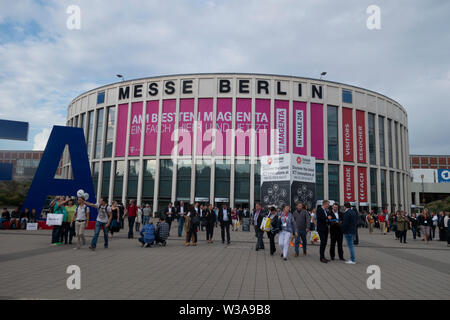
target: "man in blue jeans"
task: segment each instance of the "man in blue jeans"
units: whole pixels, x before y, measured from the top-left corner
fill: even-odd
[[[348,247],[350,252],[350,260],[347,261],[346,264],[356,264],[354,245],[353,241],[356,234],[357,228],[357,220],[358,218],[356,213],[351,207],[350,202],[344,202],[345,211],[342,226],[342,231]]]
[[[108,247],[108,229],[112,219],[112,211],[110,206],[106,202],[105,198],[101,198],[100,204],[94,204],[84,201],[85,204],[91,207],[95,207],[98,209],[98,213],[94,231],[94,236],[92,240],[91,244],[89,248],[93,251],[95,251],[97,242],[99,235],[101,229],[103,229],[104,237],[104,248],[107,249]]]
[[[309,214],[303,207],[303,203],[299,200],[296,204],[296,209],[293,214],[296,229],[295,232],[295,246],[294,244],[295,252],[295,257],[299,257],[299,250],[300,238],[302,242],[303,255],[306,256],[307,252],[307,242],[306,237],[309,230],[310,222],[311,218]]]
[[[187,214],[186,208],[183,201],[180,201],[180,204],[176,211],[177,214],[179,218],[178,219],[178,237],[181,237],[184,225],[185,219],[185,214]]]

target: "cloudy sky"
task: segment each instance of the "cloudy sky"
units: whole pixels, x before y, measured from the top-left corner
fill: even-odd
[[[0,149],[43,149],[52,125],[65,123],[67,105],[74,97],[87,90],[116,81],[115,75],[120,72],[128,79],[164,74],[206,72],[249,72],[293,75],[317,78],[322,70],[328,72],[326,79],[356,85],[382,93],[396,100],[406,108],[409,116],[410,153],[431,154],[450,154],[450,0],[405,0],[401,1],[361,0],[334,1],[330,0],[153,0],[131,1],[113,0],[63,1],[24,0],[16,1],[0,0],[0,118],[30,122],[29,142],[13,142],[0,140]],[[365,24],[369,16],[365,11],[370,4],[381,8],[381,30],[369,30]],[[69,5],[77,5],[81,10],[81,30],[69,30],[66,23],[69,16],[66,11]]]

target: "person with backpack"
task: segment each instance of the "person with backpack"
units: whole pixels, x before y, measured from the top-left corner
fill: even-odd
[[[98,213],[94,231],[94,236],[92,240],[91,244],[89,248],[93,251],[95,251],[97,242],[99,235],[101,229],[103,229],[104,239],[104,248],[107,249],[108,247],[108,229],[111,223],[112,217],[112,212],[111,208],[107,203],[105,198],[101,198],[100,204],[93,204],[84,200],[85,204],[91,207],[94,207],[98,209]]]
[[[77,247],[73,249],[81,249],[81,242],[84,246],[86,242],[85,238],[84,233],[85,228],[87,228],[89,220],[90,210],[88,206],[84,203],[82,198],[80,196],[77,201],[78,201],[78,205],[76,207],[75,212],[72,218],[71,223],[71,229],[74,225],[75,229],[75,233],[77,237]]]
[[[151,247],[153,244],[155,240],[155,228],[152,222],[148,224],[144,225],[141,231],[140,232],[141,237],[137,240],[142,244],[142,247]]]
[[[275,241],[275,237],[278,232],[279,232],[278,225],[278,215],[277,211],[275,207],[270,207],[270,212],[268,216],[271,220],[271,227],[270,231],[266,231],[269,239],[270,247],[270,255],[273,256],[276,251]]]

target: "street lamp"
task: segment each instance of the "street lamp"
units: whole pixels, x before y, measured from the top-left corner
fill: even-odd
[[[122,79],[122,81],[125,81],[124,77],[122,76],[124,75],[118,74],[116,75],[117,77]]]
[[[322,72],[320,76],[320,80],[322,80],[322,77],[326,75],[328,73],[326,72]]]

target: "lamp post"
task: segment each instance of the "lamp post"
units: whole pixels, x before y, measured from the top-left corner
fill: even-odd
[[[126,81],[125,80],[123,76],[124,75],[118,74],[116,76],[121,79],[122,79],[122,82]]]
[[[322,80],[322,78],[328,73],[326,72],[322,72],[320,75],[320,80]]]

